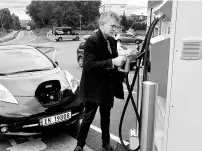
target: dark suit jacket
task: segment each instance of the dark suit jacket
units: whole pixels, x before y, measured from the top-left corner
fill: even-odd
[[[111,46],[112,54],[109,52],[106,39],[103,36],[100,30],[98,30],[98,31],[87,39],[85,44],[84,53],[84,59],[82,75],[80,83],[80,98],[87,102],[91,103],[95,103],[99,105],[103,104],[113,106],[113,104],[114,96],[121,99],[124,99],[123,85],[122,84],[124,78],[124,74],[118,71],[116,67],[113,67],[112,62],[112,58],[116,58],[118,56],[117,47],[117,42],[113,37],[109,38],[110,46]]]

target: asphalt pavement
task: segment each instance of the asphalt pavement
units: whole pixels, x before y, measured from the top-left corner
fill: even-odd
[[[40,136],[25,138],[14,138],[12,137],[0,142],[0,151],[4,151],[8,150],[13,151],[70,151],[75,147],[78,130],[70,127],[66,127],[62,128],[60,128],[49,131]],[[52,47],[56,48],[56,52],[55,56],[54,61],[58,61],[61,68],[70,72],[76,79],[80,80],[81,76],[82,70],[78,65],[76,57],[76,50],[80,42],[81,41],[73,41],[69,40],[60,42],[56,42],[45,38],[40,38],[35,36],[32,31],[21,31],[17,37],[13,40],[6,43],[7,44],[22,44],[47,47]],[[110,123],[111,142],[112,146],[118,151],[125,151],[120,142],[118,133],[118,129],[120,118],[126,99],[128,95],[127,89],[125,87],[125,100],[115,99],[114,106],[111,112],[111,125]],[[85,151],[92,150],[97,151],[101,151],[101,140],[100,117],[99,112],[97,112],[94,120],[91,126],[86,143],[86,147]],[[129,143],[129,132],[131,128],[135,128],[136,123],[136,119],[134,111],[131,103],[129,103],[124,119],[122,132],[123,138],[128,145]],[[49,56],[53,56],[53,51],[46,54]],[[135,100],[137,95],[137,94],[134,91],[133,96]],[[134,47],[136,46],[130,45],[127,47]]]

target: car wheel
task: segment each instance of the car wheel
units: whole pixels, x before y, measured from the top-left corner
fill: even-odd
[[[135,44],[140,44],[141,42],[141,41],[137,39],[136,41],[135,39]]]
[[[62,41],[62,37],[60,37],[59,36],[58,41]]]
[[[75,40],[78,41],[79,39],[79,37],[76,37]]]
[[[78,63],[80,67],[83,67],[83,61],[84,59],[81,55],[78,59]]]

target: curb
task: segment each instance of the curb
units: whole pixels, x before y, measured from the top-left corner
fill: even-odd
[[[6,42],[7,42],[11,40],[15,39],[21,30],[18,30],[12,37],[6,38],[2,40],[0,40],[0,44]]]

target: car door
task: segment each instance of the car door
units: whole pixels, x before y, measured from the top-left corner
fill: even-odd
[[[133,41],[133,35],[129,34],[126,34],[127,39],[126,37],[127,41],[127,42],[132,43]]]
[[[64,33],[63,39],[67,39],[66,40],[70,39],[70,30],[66,28],[63,29],[63,30],[65,34]]]
[[[70,37],[71,39],[75,39],[76,37],[76,35],[74,31],[72,30],[70,30]]]
[[[123,42],[127,42],[127,38],[126,34],[122,34],[120,35]]]

